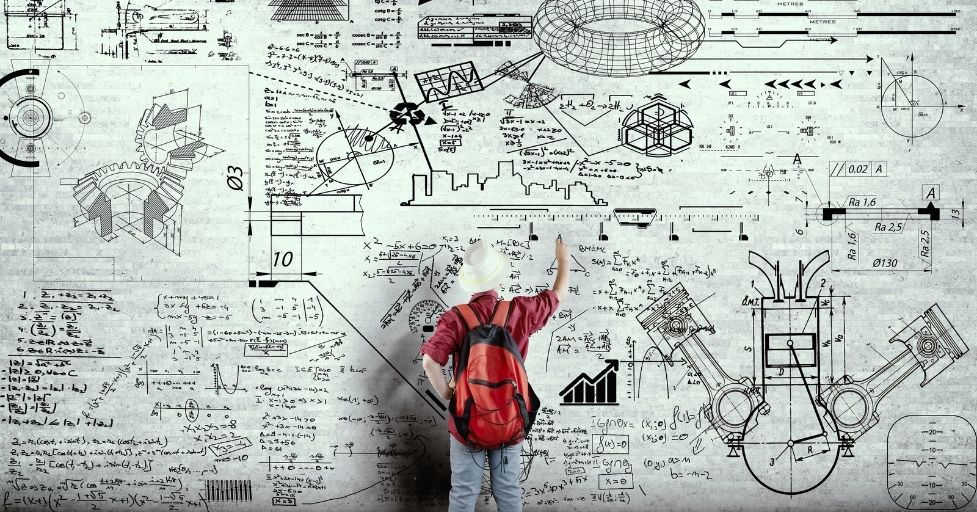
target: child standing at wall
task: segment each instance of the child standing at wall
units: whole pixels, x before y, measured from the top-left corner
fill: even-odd
[[[459,278],[460,285],[473,294],[468,303],[457,306],[442,314],[434,334],[421,346],[424,370],[432,385],[442,398],[449,401],[448,429],[450,434],[451,490],[449,494],[449,512],[470,512],[474,510],[481,485],[486,456],[489,461],[492,492],[500,512],[518,512],[522,510],[522,490],[519,485],[521,445],[533,422],[539,402],[528,383],[523,364],[528,351],[529,337],[544,326],[567,294],[569,278],[569,247],[557,237],[555,251],[558,268],[552,287],[534,296],[516,296],[509,301],[499,300],[498,284],[509,267],[506,256],[480,239],[466,250]],[[453,378],[448,382],[441,369],[448,361],[449,355],[454,360]]]

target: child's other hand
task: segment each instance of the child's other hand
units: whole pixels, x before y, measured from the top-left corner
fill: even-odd
[[[454,378],[452,377],[448,382],[447,384],[448,388],[447,396],[446,396],[441,397],[446,400],[448,400],[453,396],[455,389],[456,384]]]

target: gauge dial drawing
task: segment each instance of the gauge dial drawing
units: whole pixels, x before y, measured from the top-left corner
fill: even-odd
[[[438,320],[445,310],[439,302],[427,299],[429,300],[422,300],[412,307],[408,319],[411,332],[415,333],[419,332],[426,333],[432,333]]]
[[[972,501],[977,490],[977,433],[968,421],[958,416],[926,415],[909,415],[897,420],[890,429],[887,442],[887,485],[890,499],[905,510],[954,510],[962,508]]]

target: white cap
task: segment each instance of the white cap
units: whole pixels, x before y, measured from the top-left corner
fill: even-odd
[[[508,266],[508,258],[494,247],[483,240],[479,240],[471,245],[465,252],[463,260],[463,265],[459,273],[458,281],[465,290],[472,293],[496,288],[500,283],[500,279],[506,271]]]

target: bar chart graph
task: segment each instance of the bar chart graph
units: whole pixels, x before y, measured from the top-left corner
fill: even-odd
[[[608,359],[606,367],[593,378],[584,373],[580,374],[561,391],[562,405],[588,405],[603,406],[618,405],[617,398],[617,374],[619,367],[619,362],[615,359]]]

